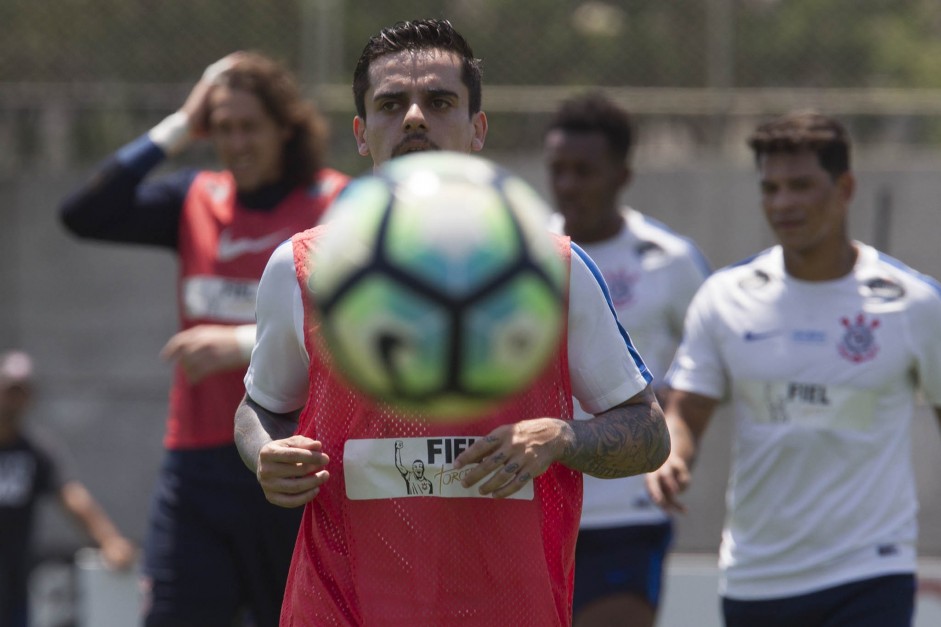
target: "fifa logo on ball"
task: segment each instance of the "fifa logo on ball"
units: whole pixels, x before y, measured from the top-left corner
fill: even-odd
[[[406,155],[351,183],[324,218],[328,226],[312,251],[308,295],[318,318],[318,342],[347,383],[368,396],[429,420],[458,420],[479,415],[535,381],[560,346],[567,268],[545,226],[549,209],[526,182],[491,162],[475,156],[441,151]]]

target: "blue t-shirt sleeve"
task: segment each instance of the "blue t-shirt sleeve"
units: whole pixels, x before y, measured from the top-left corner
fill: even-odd
[[[179,220],[186,194],[197,173],[195,169],[182,170],[152,181],[143,180],[154,168],[165,160],[164,152],[145,135],[123,147],[101,164],[91,178],[63,201],[60,210],[60,216],[66,228],[79,237],[105,241],[153,245],[175,249],[177,245]]]

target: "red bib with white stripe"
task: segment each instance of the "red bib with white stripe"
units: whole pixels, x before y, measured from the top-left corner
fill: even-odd
[[[347,182],[348,177],[334,170],[323,169],[312,186],[294,190],[276,207],[270,211],[250,210],[237,204],[235,180],[228,172],[199,172],[189,189],[180,218],[178,252],[180,261],[179,290],[179,313],[182,330],[201,324],[254,324],[254,307],[258,281],[274,249],[293,235],[317,223],[327,207]],[[164,444],[169,449],[186,449],[232,444],[234,413],[244,393],[244,368],[210,376],[193,385],[187,380],[180,367],[176,367],[171,391],[168,424]]]

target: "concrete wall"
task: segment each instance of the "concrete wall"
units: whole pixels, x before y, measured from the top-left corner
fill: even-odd
[[[76,471],[132,539],[143,539],[150,490],[159,460],[170,368],[158,358],[159,349],[175,329],[175,259],[169,252],[77,241],[66,234],[57,221],[56,208],[60,198],[79,180],[80,172],[54,176],[26,174],[0,181],[0,347],[21,347],[36,355],[40,393],[30,418],[36,426],[54,433],[70,447]],[[653,170],[640,168],[625,201],[695,239],[716,267],[738,260],[772,244],[757,203],[757,188],[752,168],[705,163],[692,167]],[[941,278],[941,252],[936,242],[941,231],[941,169],[926,161],[903,169],[897,160],[859,165],[859,188],[851,219],[853,236],[876,244],[922,271]],[[708,430],[692,488],[687,497],[690,513],[678,520],[677,551],[711,552],[717,548],[728,460],[729,418],[721,410]],[[916,466],[922,500],[922,553],[941,557],[941,497],[936,482],[941,473],[941,434],[927,409],[919,414],[915,437]],[[40,540],[45,552],[71,552],[83,540],[53,507],[44,509]],[[492,158],[514,169],[544,192],[545,182],[539,158],[489,154]]]

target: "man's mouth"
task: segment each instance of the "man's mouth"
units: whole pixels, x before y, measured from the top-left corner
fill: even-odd
[[[230,161],[229,165],[229,169],[234,172],[238,172],[242,173],[246,172],[250,172],[254,166],[253,160],[246,158],[242,158]]]
[[[580,208],[577,204],[560,200],[556,200],[556,207],[558,212],[568,219],[573,217],[577,217],[581,212]]]
[[[411,153],[438,150],[438,146],[429,140],[424,136],[411,136],[407,137],[394,148],[393,152],[393,156],[399,156]]]
[[[803,225],[803,221],[798,219],[789,219],[785,220],[777,220],[772,223],[774,228],[780,230],[792,230],[800,227]]]

